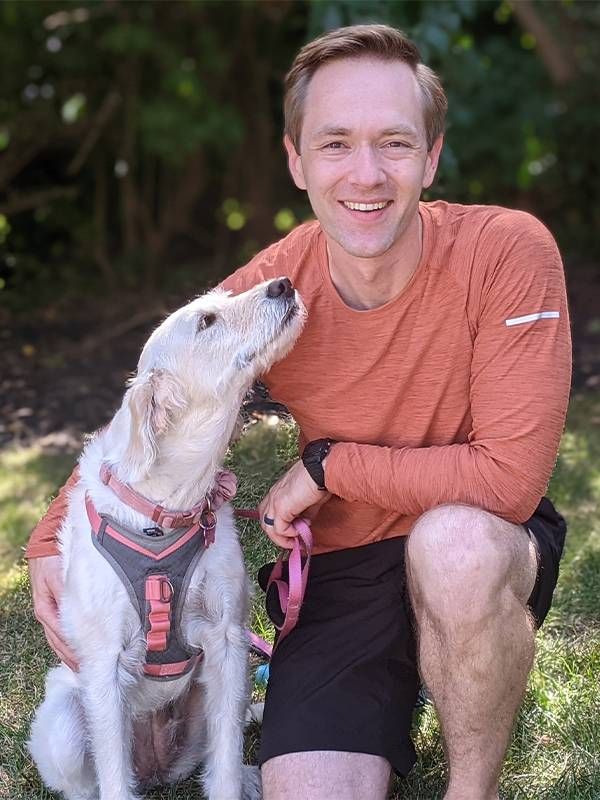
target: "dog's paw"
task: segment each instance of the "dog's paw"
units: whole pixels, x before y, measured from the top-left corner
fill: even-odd
[[[261,800],[262,796],[262,784],[260,771],[259,767],[245,765],[243,766],[242,781],[242,800]]]
[[[264,709],[264,701],[263,702],[251,704],[248,708],[246,712],[246,724],[249,724],[253,722],[262,725]]]

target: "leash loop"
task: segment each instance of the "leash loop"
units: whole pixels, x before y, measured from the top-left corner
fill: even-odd
[[[298,535],[293,541],[291,550],[282,552],[275,563],[268,580],[266,591],[272,586],[276,588],[280,604],[284,617],[282,624],[273,623],[278,632],[276,643],[272,649],[274,650],[281,641],[297,624],[306,589],[313,544],[313,539],[309,521],[304,518],[296,518],[292,524]],[[251,631],[246,632],[253,647],[270,656],[270,645]],[[235,509],[234,513],[238,517],[251,519],[259,521],[259,515],[256,510],[248,509]],[[288,580],[284,579],[283,570],[286,560],[288,568]]]

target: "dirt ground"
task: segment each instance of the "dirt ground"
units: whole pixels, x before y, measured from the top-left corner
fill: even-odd
[[[140,307],[139,297],[130,297],[100,306],[90,300],[75,307],[51,307],[38,314],[17,317],[0,308],[0,447],[13,443],[25,444],[35,440],[46,446],[59,449],[77,446],[83,433],[94,430],[109,420],[120,401],[126,380],[135,367],[142,344],[152,329],[165,313],[187,298],[170,298],[168,303]],[[600,264],[568,264],[567,274],[574,347],[573,389],[577,390],[600,390]],[[263,397],[254,397],[254,407],[263,408]]]

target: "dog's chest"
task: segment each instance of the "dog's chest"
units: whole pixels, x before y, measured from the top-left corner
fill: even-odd
[[[193,572],[207,549],[203,528],[198,525],[156,536],[142,535],[121,525],[105,516],[97,527],[92,527],[91,536],[95,548],[112,567],[124,586],[139,617],[142,631],[146,641],[146,653],[143,670],[147,677],[157,680],[171,680],[192,670],[201,656],[200,648],[189,648],[181,628],[181,619],[188,588]]]

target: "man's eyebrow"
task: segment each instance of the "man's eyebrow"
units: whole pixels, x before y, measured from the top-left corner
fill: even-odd
[[[314,133],[313,138],[319,138],[325,136],[349,136],[351,133],[350,129],[345,128],[340,126],[331,126],[327,125],[320,128]]]
[[[418,136],[418,131],[411,126],[407,125],[402,125],[400,126],[395,126],[384,130],[381,133],[382,136],[406,135],[411,136]]]
[[[340,126],[335,126],[327,125],[316,130],[312,138],[316,139],[331,136],[347,137],[353,135],[350,129]],[[398,125],[385,129],[378,134],[383,137],[398,135],[418,137],[418,131],[410,125]]]

